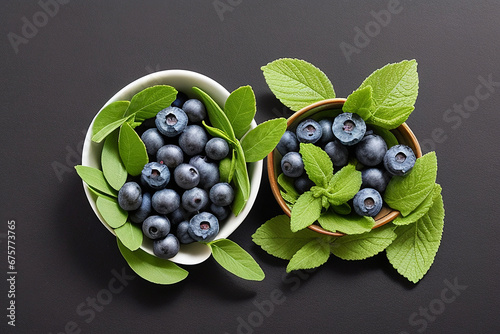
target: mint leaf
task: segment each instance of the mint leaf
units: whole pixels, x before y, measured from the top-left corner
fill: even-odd
[[[365,216],[361,216],[354,214],[345,216],[337,214],[331,210],[328,210],[321,215],[318,219],[319,224],[326,230],[333,232],[340,232],[351,235],[355,234],[359,234],[371,231],[371,230],[375,224],[375,220],[371,217]]]
[[[241,145],[245,155],[246,162],[255,162],[263,159],[273,150],[280,140],[286,130],[287,126],[286,118],[277,118],[262,123],[247,133],[241,140]]]
[[[361,89],[356,90],[348,96],[342,108],[343,112],[355,113],[357,114],[366,121],[372,117],[372,109],[374,108],[373,93],[373,88],[369,85]]]
[[[284,199],[291,204],[294,204],[299,197],[300,195],[296,190],[294,184],[294,179],[290,177],[288,177],[284,174],[282,173],[278,176],[277,181],[279,185],[280,185],[283,190],[284,191],[280,191],[281,194]]]
[[[242,86],[231,93],[225,102],[224,111],[234,131],[236,138],[240,139],[249,129],[256,112],[256,101],[254,93],[250,86]]]
[[[226,239],[220,239],[207,243],[211,249],[214,259],[224,268],[228,271],[239,277],[247,280],[260,281],[264,279],[265,275],[261,268],[251,255],[238,245],[230,240]]]
[[[396,237],[396,233],[394,233],[395,227],[391,224],[387,224],[371,231],[361,234],[343,236],[336,239],[331,246],[331,252],[336,256],[344,260],[362,260],[373,256],[379,253],[388,247]]]
[[[387,257],[392,265],[398,272],[409,280],[414,283],[418,282],[427,272],[432,264],[439,247],[442,235],[444,224],[444,214],[443,200],[441,194],[437,193],[434,197],[434,201],[428,212],[413,224],[396,227],[397,238],[386,250]]]
[[[126,112],[127,117],[129,115],[135,114],[135,120],[142,121],[149,118],[155,117],[158,112],[170,106],[176,98],[177,90],[171,86],[163,85],[158,85],[149,87],[139,92],[132,97],[130,104]]]
[[[235,168],[233,180],[236,186],[235,193],[235,197],[232,204],[232,210],[236,217],[240,212],[241,212],[246,204],[250,195],[250,183],[244,154],[242,148],[237,141],[235,149]]]
[[[120,129],[119,138],[119,153],[123,163],[129,175],[135,176],[140,175],[145,164],[149,163],[149,158],[144,144],[137,133],[136,133],[128,123],[124,123]]]
[[[323,72],[313,65],[303,60],[287,58],[283,58],[274,61],[266,65],[261,68],[268,86],[274,94],[281,102],[292,110],[297,111],[315,102],[331,98],[335,98],[335,93],[331,82]]]
[[[434,199],[437,194],[441,193],[442,188],[439,184],[435,184],[433,191],[431,191],[422,203],[414,210],[408,215],[404,217],[400,215],[393,221],[394,225],[407,225],[415,222],[428,212],[429,208],[432,206]]]
[[[361,186],[362,182],[361,176],[361,172],[356,170],[355,165],[346,165],[341,170],[334,174],[328,185],[327,191],[329,192],[328,198],[329,202],[333,205],[341,205],[345,203],[349,200],[353,198],[359,190]]]
[[[286,271],[288,273],[294,270],[307,269],[315,268],[327,262],[330,255],[330,244],[321,238],[317,238],[310,241],[299,250],[292,258],[287,266]]]
[[[406,60],[398,63],[389,64],[374,72],[367,78],[364,81],[359,88],[359,90],[371,85],[373,92],[372,94],[374,105],[371,117],[365,121],[368,123],[377,125],[387,129],[392,129],[397,127],[405,121],[413,110],[418,93],[418,85],[417,62],[414,60],[408,61]]]
[[[253,242],[258,245],[269,254],[282,259],[289,260],[292,258],[295,253],[311,240],[318,238],[318,234],[308,229],[306,229],[293,233],[290,228],[290,218],[285,215],[280,215],[269,220],[258,228],[252,236]]]
[[[78,165],[74,167],[80,177],[88,186],[93,188],[98,191],[115,198],[117,197],[117,191],[110,186],[107,182],[101,170],[92,167],[86,166]]]
[[[130,103],[129,101],[116,101],[111,103],[106,106],[99,112],[94,121],[92,129],[92,141],[96,142],[100,142],[110,133],[117,128],[127,120],[127,117],[124,117],[126,111]]]
[[[117,200],[111,200],[105,197],[99,196],[96,201],[96,205],[99,212],[102,216],[107,224],[114,229],[118,228],[122,226],[126,223],[128,216],[128,212],[122,209],[118,204]]]
[[[128,174],[119,154],[118,143],[118,138],[119,132],[115,131],[106,137],[102,150],[101,155],[101,163],[102,171],[104,176],[107,181],[114,189],[119,190],[123,185],[126,181]]]
[[[118,246],[121,253],[124,258],[135,273],[147,281],[158,284],[173,284],[182,281],[188,276],[188,272],[169,260],[165,260],[149,254],[139,249],[135,251],[131,251],[117,239]]]
[[[293,207],[291,211],[291,228],[292,232],[296,232],[303,229],[312,224],[320,217],[322,208],[322,204],[321,197],[314,197],[312,192],[309,191],[304,193],[298,198]]]
[[[140,224],[134,224],[127,221],[125,224],[118,228],[114,229],[117,237],[121,242],[124,246],[133,251],[139,249],[142,244],[143,240],[143,233]]]
[[[430,152],[425,155],[417,159],[413,169],[405,176],[393,176],[385,191],[384,199],[389,206],[395,210],[399,210],[403,216],[407,216],[421,204],[432,190],[436,181],[437,171],[437,158],[435,152]]]
[[[301,154],[304,164],[304,168],[310,180],[314,182],[317,186],[326,187],[333,177],[333,164],[327,153],[322,149],[320,147],[310,143],[308,144],[300,143],[300,148],[299,153]]]

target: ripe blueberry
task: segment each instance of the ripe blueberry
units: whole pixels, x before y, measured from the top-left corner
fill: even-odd
[[[335,139],[335,137],[332,130],[333,120],[334,119],[324,118],[318,121],[322,131],[322,133],[321,137],[318,143],[323,144],[325,144]]]
[[[393,175],[403,176],[407,174],[413,167],[416,161],[416,157],[412,149],[405,145],[395,145],[388,150],[385,155],[383,160],[385,169]]]
[[[170,105],[172,106],[180,108],[182,108],[183,104],[188,100],[188,96],[184,93],[179,91],[177,94],[176,98],[172,104]]]
[[[146,164],[143,169],[141,175],[141,181],[144,185],[148,186],[153,189],[157,190],[165,188],[170,180],[170,172],[167,166],[163,164],[156,162],[151,162]]]
[[[212,214],[208,212],[202,212],[197,214],[190,219],[188,230],[189,235],[196,241],[206,241],[204,242],[212,241],[217,235],[219,231],[219,223],[217,218]]]
[[[298,141],[295,133],[291,131],[287,130],[286,130],[276,147],[279,152],[282,156],[289,152],[298,152],[300,148],[299,145],[299,141]]]
[[[286,176],[293,177],[299,177],[304,171],[304,164],[300,153],[296,152],[289,152],[282,158],[281,163],[281,168],[283,172]]]
[[[145,192],[142,197],[142,201],[141,205],[138,209],[133,211],[129,213],[129,220],[133,223],[141,224],[151,213],[152,210],[151,195],[152,194]]]
[[[184,158],[184,155],[180,147],[176,145],[169,144],[163,146],[157,151],[156,158],[157,162],[162,163],[169,167],[169,168],[173,169],[183,162]]]
[[[209,202],[209,198],[207,192],[203,189],[196,187],[185,191],[182,195],[181,203],[183,208],[188,212],[194,212],[202,210]]]
[[[352,113],[340,113],[334,120],[332,128],[333,133],[337,139],[339,139],[342,144],[350,146],[355,144],[359,142],[363,137],[366,131],[366,125],[363,119],[359,115]]]
[[[205,149],[205,153],[210,159],[218,161],[223,159],[228,155],[229,151],[229,146],[226,140],[219,138],[216,137],[211,139],[206,143]]]
[[[153,241],[153,253],[158,257],[165,259],[169,259],[173,257],[178,253],[180,249],[180,245],[179,241],[176,236],[172,234],[168,234],[167,236],[161,239]]]
[[[387,151],[387,145],[383,138],[378,135],[372,134],[370,135],[365,135],[361,141],[355,146],[355,154],[358,161],[365,166],[376,166],[382,162]]]
[[[190,122],[194,123],[199,122],[201,122],[206,116],[206,111],[205,107],[203,103],[197,99],[189,99],[183,104],[182,108],[187,115]]]
[[[141,135],[141,140],[144,142],[148,155],[153,156],[155,156],[159,148],[165,145],[165,140],[163,136],[158,130],[157,128],[151,128],[147,130]]]
[[[171,189],[163,189],[154,193],[152,197],[152,206],[155,211],[160,214],[168,214],[174,211],[179,208],[180,204],[180,198],[179,194],[175,191]]]
[[[181,133],[186,127],[188,122],[188,118],[186,114],[182,109],[175,107],[170,106],[158,112],[155,123],[159,131],[164,135],[168,137],[174,137]]]
[[[220,178],[220,172],[218,167],[216,163],[211,162],[204,156],[198,155],[193,157],[189,160],[189,164],[195,167],[198,171],[200,175],[200,181],[198,187],[202,188],[208,191],[213,185],[219,182]]]
[[[379,192],[372,188],[364,188],[359,191],[353,198],[353,207],[356,213],[361,216],[369,216],[373,217],[377,215],[381,210],[383,201],[381,196]]]
[[[118,193],[118,201],[119,205],[123,210],[130,211],[137,210],[141,206],[142,202],[142,191],[139,185],[135,182],[126,182],[120,189]]]
[[[142,225],[142,230],[144,235],[149,238],[153,240],[163,238],[170,232],[171,226],[169,221],[166,217],[158,215],[152,215],[145,219]]]
[[[184,189],[190,189],[197,186],[200,180],[200,175],[196,167],[186,163],[182,163],[176,167],[174,171],[174,179],[176,184],[180,187]]]
[[[214,214],[220,222],[221,221],[225,220],[229,215],[230,213],[230,211],[229,207],[225,206],[219,206],[212,203],[210,206],[210,212]]]
[[[340,167],[345,166],[348,162],[349,155],[347,147],[342,144],[339,140],[335,139],[329,142],[325,145],[324,150],[328,155],[332,161],[335,167]]]
[[[380,192],[385,191],[386,187],[390,180],[391,176],[388,172],[383,169],[379,168],[366,168],[361,170],[362,176],[362,183],[361,188],[372,188]]]
[[[218,206],[228,206],[233,202],[235,194],[233,188],[227,183],[223,182],[215,184],[210,190],[209,193],[209,197],[212,203]]]
[[[208,136],[204,128],[198,125],[193,124],[186,127],[179,137],[179,145],[183,152],[191,156],[199,154],[203,152],[206,144],[208,140]]]
[[[319,123],[311,119],[307,119],[299,123],[296,130],[296,135],[299,142],[306,143],[315,143],[321,138],[322,134],[322,129]]]
[[[181,244],[187,244],[195,242],[195,240],[189,235],[188,231],[189,225],[189,221],[183,221],[178,224],[176,232],[176,235]]]

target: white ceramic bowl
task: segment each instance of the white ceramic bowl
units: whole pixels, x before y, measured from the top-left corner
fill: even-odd
[[[214,80],[195,72],[184,70],[166,70],[147,75],[132,82],[116,93],[103,107],[114,101],[129,100],[138,92],[148,87],[156,85],[171,85],[179,91],[186,93],[189,97],[195,97],[192,91],[192,87],[196,86],[208,93],[219,105],[224,106],[226,100],[230,93],[222,86]],[[244,220],[250,211],[255,201],[261,182],[263,164],[262,160],[257,162],[248,164],[248,169],[251,187],[250,197],[243,210],[237,217],[232,214],[222,224],[216,239],[227,238]],[[209,247],[201,243],[196,242],[191,244],[182,245],[179,253],[169,260],[180,264],[193,265],[205,261],[211,254]],[[82,165],[101,169],[100,158],[103,143],[98,144],[91,141],[91,131],[95,118],[95,116],[87,131],[82,154]],[[96,202],[96,196],[88,189],[87,185],[83,183],[85,193],[92,208],[101,222],[111,233],[115,235],[114,231],[104,220],[97,209]],[[152,242],[145,237],[141,249],[153,255]],[[255,128],[256,124],[254,119],[250,127]]]

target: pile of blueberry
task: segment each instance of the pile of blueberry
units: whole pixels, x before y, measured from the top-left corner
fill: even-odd
[[[180,245],[200,241],[208,242],[214,239],[219,232],[219,222],[227,218],[230,212],[230,206],[234,198],[234,190],[230,184],[220,181],[219,162],[229,154],[229,145],[224,139],[211,137],[200,123],[207,116],[204,104],[196,99],[189,99],[180,91],[172,105],[158,112],[155,118],[146,121],[136,129],[145,145],[150,162],[145,165],[139,178],[128,180],[119,191],[118,200],[120,207],[129,212],[129,221],[142,225],[143,235],[153,240],[153,251],[156,256],[163,258],[171,258],[179,252]]]
[[[337,168],[347,165],[351,157],[355,158],[361,168],[362,178],[362,184],[361,189],[355,196],[352,203],[354,210],[358,215],[375,217],[380,211],[383,203],[382,194],[393,175],[404,176],[412,169],[417,158],[411,148],[405,145],[394,145],[389,150],[384,139],[369,129],[362,118],[354,113],[342,113],[334,118],[324,118],[318,121],[307,119],[299,123],[295,132],[287,130],[276,147],[282,156],[280,164],[283,174],[294,179],[294,186],[300,194],[310,189],[314,184],[308,177],[304,170],[304,164],[299,149],[299,143],[313,143],[324,150]]]

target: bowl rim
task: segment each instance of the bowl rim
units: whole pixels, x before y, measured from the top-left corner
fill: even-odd
[[[319,101],[305,107],[296,112],[287,119],[287,129],[295,123],[299,119],[323,110],[333,109],[337,109],[341,108],[347,99],[345,98],[332,98]],[[267,172],[271,190],[275,198],[282,210],[287,216],[291,217],[291,210],[281,195],[279,186],[277,182],[277,178],[275,164],[276,147],[267,157]],[[391,132],[395,131],[399,132],[400,136],[408,139],[417,158],[422,157],[422,151],[418,140],[408,125],[405,122],[395,129],[391,130]],[[384,206],[379,214],[375,217],[375,224],[372,229],[380,227],[392,221],[401,214],[399,211]],[[312,224],[307,227],[311,230],[321,234],[338,237],[348,235],[341,232],[334,232],[328,231],[316,224]]]

